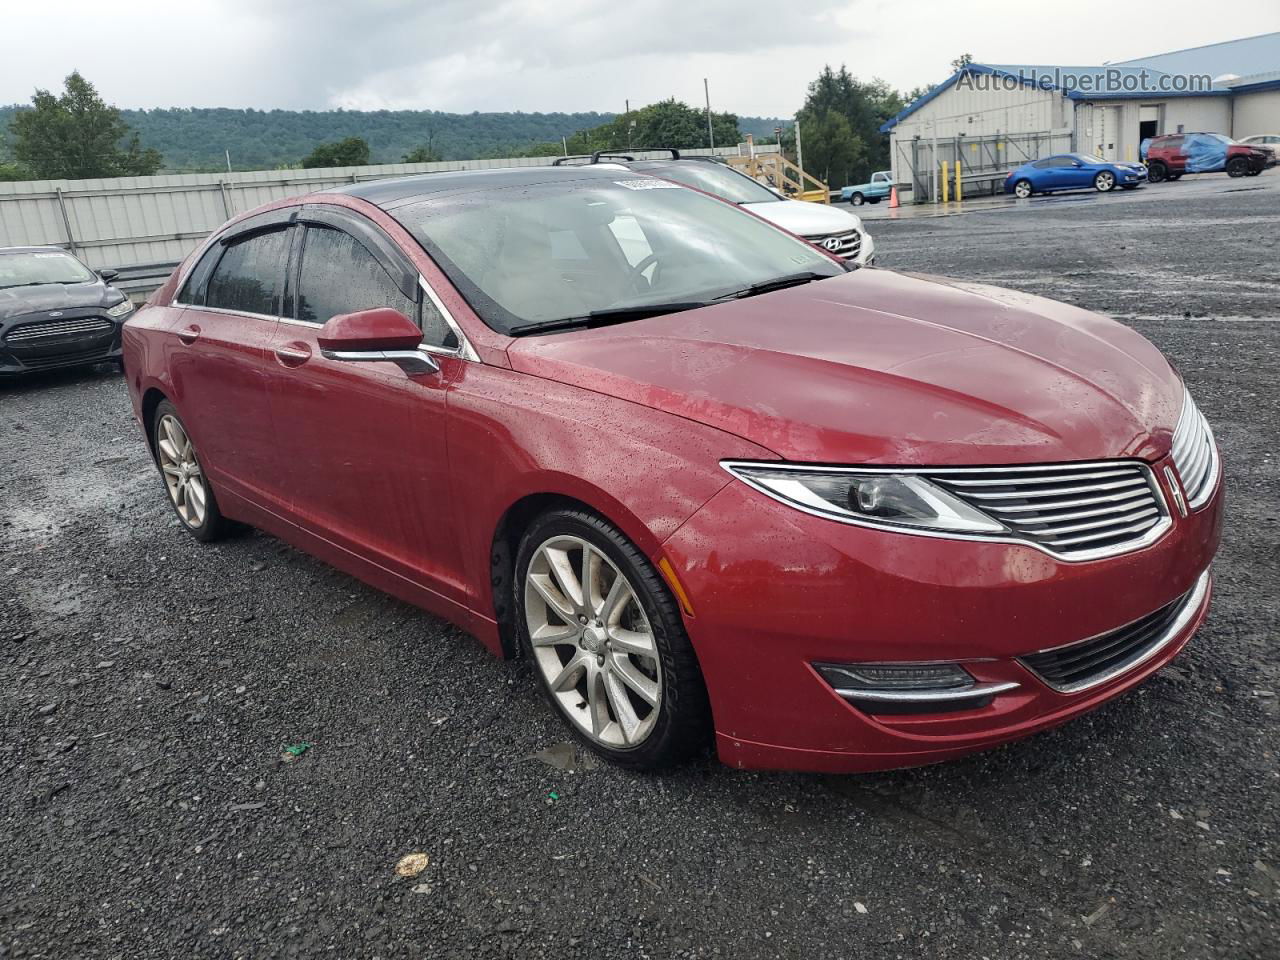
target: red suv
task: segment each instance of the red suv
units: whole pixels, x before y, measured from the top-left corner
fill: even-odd
[[[1146,145],[1145,158],[1148,168],[1148,182],[1153,183],[1178,179],[1185,173],[1208,173],[1225,171],[1230,177],[1255,176],[1276,162],[1274,155],[1262,148],[1239,143],[1224,135],[1215,133],[1186,133],[1152,138]]]

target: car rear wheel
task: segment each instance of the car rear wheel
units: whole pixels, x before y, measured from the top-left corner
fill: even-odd
[[[524,536],[517,556],[514,600],[522,655],[529,660],[542,690],[579,739],[614,763],[635,769],[655,769],[677,762],[704,745],[709,727],[709,710],[702,677],[677,607],[660,576],[642,553],[608,522],[583,510],[556,510],[539,517]]]
[[[1094,182],[1095,189],[1099,192],[1109,192],[1115,187],[1116,181],[1114,173],[1105,170],[1099,172],[1095,175]]]
[[[1249,165],[1248,160],[1242,157],[1234,157],[1226,164],[1226,171],[1230,177],[1238,178],[1247,175],[1249,171]]]
[[[850,196],[850,203],[853,205],[862,205],[865,201],[863,194],[856,192]]]
[[[160,403],[155,412],[153,427],[153,446],[157,463],[172,508],[186,529],[198,540],[207,542],[219,539],[228,531],[228,524],[222,516],[197,454],[194,444],[172,404],[166,400]]]
[[[1158,183],[1164,181],[1168,176],[1168,172],[1166,166],[1162,163],[1154,162],[1148,165],[1148,181],[1151,183]]]
[[[1031,197],[1033,193],[1032,183],[1026,179],[1022,179],[1015,184],[1014,191],[1016,197],[1023,199]]]

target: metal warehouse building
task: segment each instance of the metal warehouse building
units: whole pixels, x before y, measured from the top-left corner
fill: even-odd
[[[1236,137],[1280,132],[1280,36],[1279,32],[1123,62],[1093,66],[972,64],[952,75],[880,128],[890,134],[893,177],[904,197],[919,201],[932,199],[940,165],[960,163],[967,191],[996,189],[1009,169],[1031,159],[1063,152],[1085,152],[1116,160],[1137,160],[1142,139],[1160,134],[1183,132],[1222,132]]]

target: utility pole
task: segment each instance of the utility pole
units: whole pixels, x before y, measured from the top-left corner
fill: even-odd
[[[802,174],[801,183],[801,188],[804,189],[803,178],[803,174],[804,168],[803,164],[802,149],[800,127],[800,123],[797,117],[794,123],[796,145],[797,161],[796,165],[800,170]]]
[[[707,122],[710,148],[714,152],[715,147],[711,108],[709,98],[709,89],[708,80],[704,77],[704,92],[706,103]]]
[[[567,138],[562,134],[562,139],[563,155],[567,157],[568,156],[567,145]]]
[[[232,172],[232,168],[230,159],[229,154],[229,149],[224,150],[226,158],[226,164],[228,173]]]

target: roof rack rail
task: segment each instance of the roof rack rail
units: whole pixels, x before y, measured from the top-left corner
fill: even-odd
[[[630,155],[611,153],[604,151],[598,151],[593,154],[593,162],[599,162],[602,157],[630,162],[634,161],[635,157]],[[681,159],[681,155],[678,149],[667,147],[655,147],[651,148],[628,148],[638,152],[646,153],[657,152],[670,152],[672,160],[677,160]]]
[[[617,153],[611,153],[604,151],[597,151],[591,155],[591,164],[599,163],[603,160],[610,161],[633,162],[636,158],[630,155]]]
[[[585,165],[596,162],[593,155],[584,154],[582,155],[568,155],[561,157],[555,158],[552,164],[554,166],[569,165]],[[572,161],[577,161],[577,164],[573,164]]]

